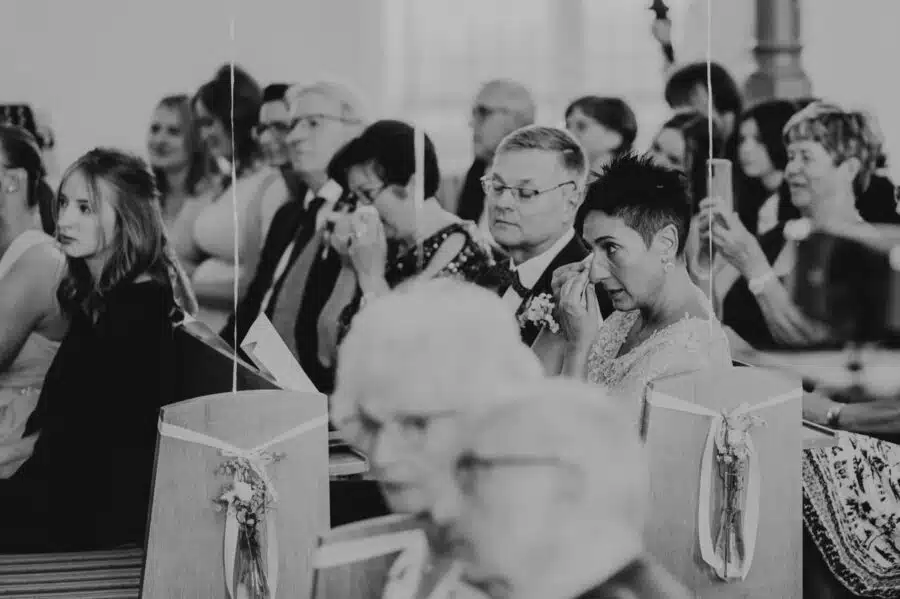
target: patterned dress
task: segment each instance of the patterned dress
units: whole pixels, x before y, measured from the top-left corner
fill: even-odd
[[[891,598],[900,596],[900,446],[861,434],[839,432],[837,446],[804,450],[802,465],[803,489],[803,518],[808,532],[832,574],[853,594],[868,597]]]
[[[447,239],[456,234],[463,234],[465,238],[464,245],[454,258],[435,275],[439,277],[450,277],[472,282],[481,281],[491,269],[495,263],[490,247],[482,241],[474,223],[462,222],[452,224],[438,231],[424,240],[419,246],[404,248],[393,244],[389,246],[385,279],[389,286],[393,288],[427,269],[432,259]],[[349,329],[352,319],[359,310],[363,295],[358,287],[353,300],[341,313],[338,336],[338,344],[342,341]]]
[[[727,338],[718,320],[712,315],[708,318],[689,317],[686,313],[685,318],[653,333],[650,338],[621,356],[616,357],[639,316],[639,310],[626,312],[616,311],[600,326],[596,339],[590,350],[587,363],[587,377],[590,382],[606,387],[612,394],[629,403],[633,409],[635,422],[643,425],[644,403],[647,385],[660,378],[714,367],[727,367],[731,365],[731,354]],[[703,301],[708,304],[704,295]]]

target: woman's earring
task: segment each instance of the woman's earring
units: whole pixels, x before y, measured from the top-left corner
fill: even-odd
[[[9,185],[6,190],[8,193],[12,193],[16,192],[18,188],[14,185]]]
[[[663,264],[665,272],[669,272],[673,269],[675,265],[673,261],[669,260],[665,260]]]

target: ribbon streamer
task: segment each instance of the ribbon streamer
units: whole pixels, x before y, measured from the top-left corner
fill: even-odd
[[[724,570],[723,560],[716,555],[710,522],[710,507],[713,495],[712,483],[715,466],[715,442],[727,418],[748,414],[785,403],[789,401],[802,398],[802,389],[798,388],[752,406],[744,402],[730,411],[716,412],[700,405],[656,391],[651,391],[649,402],[651,406],[706,417],[711,419],[703,453],[700,476],[698,504],[698,534],[701,556],[704,562],[717,573]],[[755,550],[759,518],[760,478],[758,459],[749,431],[747,431],[747,445],[749,453],[749,466],[746,507],[741,515],[746,545],[746,558],[738,575],[740,580],[745,580],[751,566]]]
[[[263,480],[273,497],[277,497],[265,469],[265,457],[263,453],[266,449],[327,424],[328,420],[327,416],[321,416],[299,425],[252,449],[246,450],[205,434],[165,422],[160,418],[158,429],[161,436],[218,449],[223,457],[245,459]],[[226,590],[229,597],[236,599],[233,577],[235,556],[237,549],[238,523],[233,510],[229,509],[226,521],[223,543]],[[275,599],[276,595],[279,570],[276,527],[267,525],[265,530],[267,561],[267,577],[271,593],[270,598]]]

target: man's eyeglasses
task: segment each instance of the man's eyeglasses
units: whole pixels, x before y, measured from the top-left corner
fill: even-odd
[[[272,121],[270,122],[257,124],[254,128],[254,132],[257,137],[260,137],[270,130],[275,134],[284,135],[288,134],[291,130],[291,123],[284,121]]]
[[[481,184],[486,195],[493,197],[500,197],[506,190],[510,191],[515,199],[521,202],[531,200],[538,196],[549,192],[570,184],[577,188],[576,181],[567,181],[542,190],[524,187],[510,186],[504,184],[488,176],[481,177]]]
[[[332,115],[320,114],[312,114],[293,118],[289,123],[288,131],[291,131],[300,126],[303,126],[312,131],[319,129],[326,122],[337,122],[347,124],[360,124],[359,119],[351,119]]]
[[[479,472],[505,467],[518,467],[551,466],[555,467],[568,466],[569,462],[557,457],[551,456],[525,455],[508,455],[480,456],[473,452],[465,452],[456,460],[455,475],[459,489],[465,494],[470,494],[474,491],[475,481]]]
[[[509,113],[510,109],[503,107],[492,107],[484,105],[476,105],[472,110],[472,115],[473,119],[481,121],[486,120],[493,115],[499,113]]]

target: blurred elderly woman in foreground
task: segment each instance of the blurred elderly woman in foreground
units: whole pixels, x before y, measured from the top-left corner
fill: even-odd
[[[517,322],[502,299],[489,291],[470,284],[444,279],[410,284],[367,304],[357,315],[339,353],[336,390],[332,400],[332,416],[344,438],[364,452],[392,511],[407,515],[352,525],[358,531],[365,527],[380,534],[415,527],[425,532],[429,549],[414,559],[408,554],[389,566],[383,597],[429,597],[433,599],[468,596],[458,581],[458,571],[427,515],[434,502],[436,489],[446,488],[452,478],[452,457],[461,421],[478,410],[511,399],[496,392],[516,382],[541,381],[543,370],[531,350],[521,342]],[[346,589],[341,595],[320,580],[317,595],[348,597]],[[341,535],[339,528],[331,537]]]
[[[432,509],[433,520],[442,526],[455,554],[465,563],[463,578],[495,599],[592,599],[625,597],[639,599],[686,599],[691,595],[643,549],[642,537],[649,500],[648,464],[639,436],[630,422],[630,411],[620,402],[599,394],[593,385],[560,378],[508,388],[499,394],[517,401],[493,401],[500,405],[471,423],[457,451],[454,488],[448,488]]]

